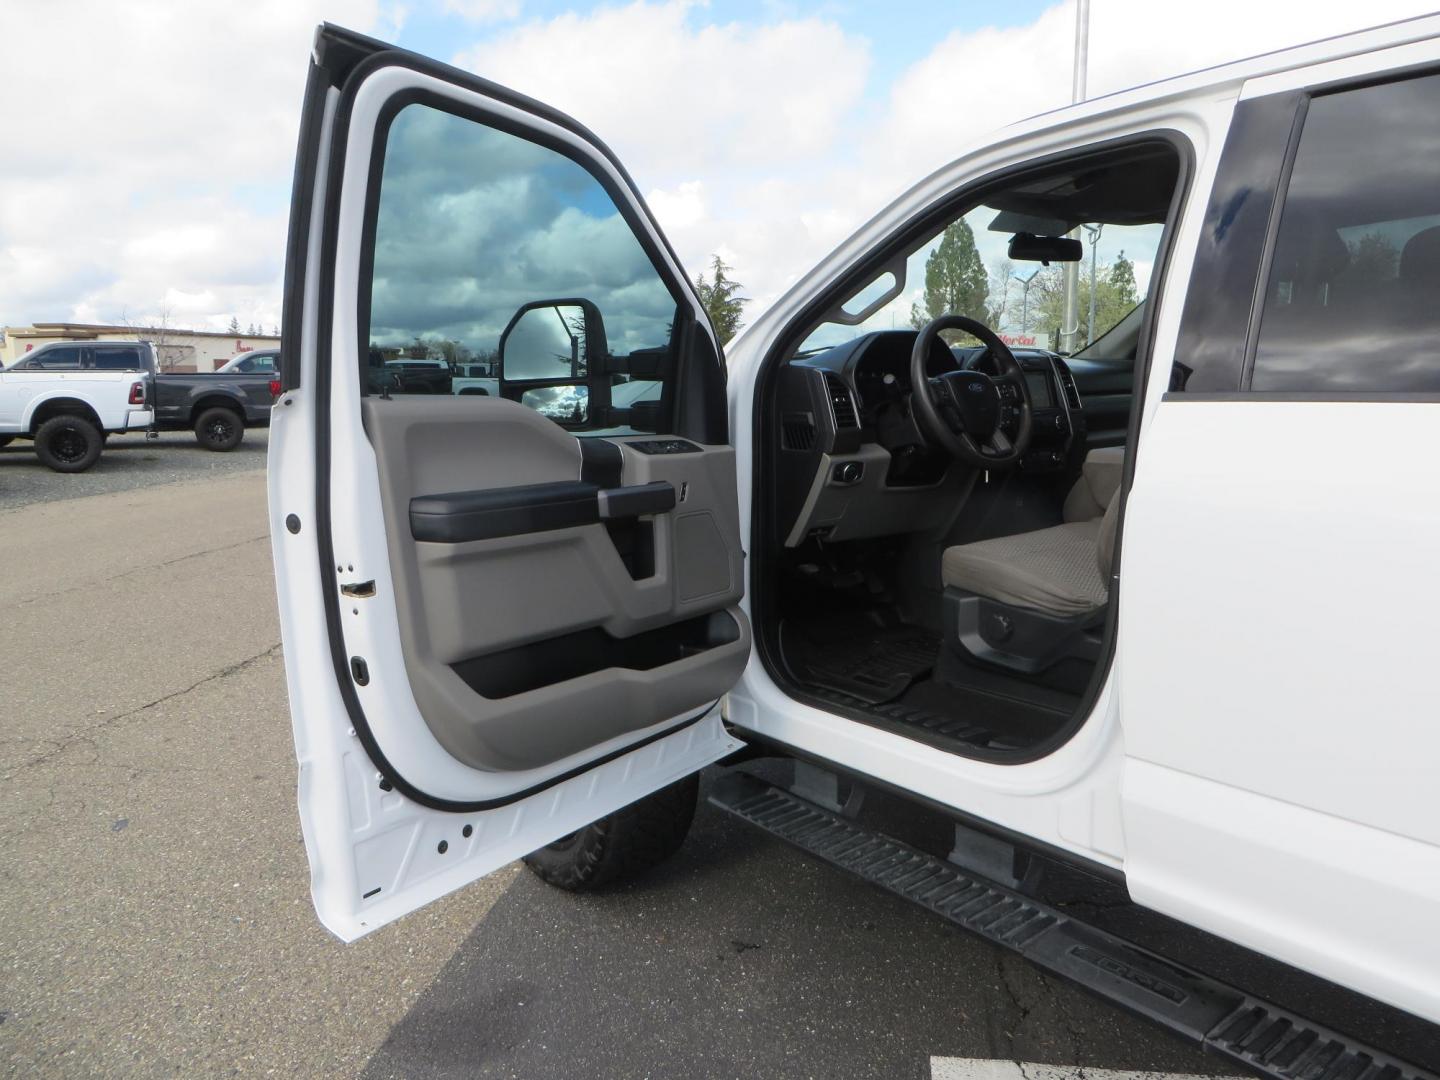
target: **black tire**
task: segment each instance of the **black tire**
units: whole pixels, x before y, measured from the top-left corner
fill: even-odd
[[[698,776],[692,775],[525,857],[526,866],[549,885],[574,892],[590,891],[643,874],[675,853],[683,842],[692,821],[698,796]]]
[[[244,419],[236,410],[222,406],[216,406],[204,410],[195,421],[194,429],[198,442],[207,449],[216,452],[228,452],[239,446],[244,436]]]
[[[0,435],[0,449],[10,444],[14,440],[14,436]]]
[[[63,473],[76,473],[86,471],[99,459],[103,446],[102,433],[96,425],[84,417],[67,415],[51,417],[40,425],[34,437],[35,451],[41,462],[52,470]]]

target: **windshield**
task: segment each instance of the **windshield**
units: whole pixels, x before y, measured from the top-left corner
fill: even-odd
[[[977,319],[996,331],[1007,344],[1061,350],[1065,302],[1065,264],[1016,261],[1007,254],[1013,229],[1014,216],[982,204],[949,224],[907,255],[899,291],[858,323],[847,322],[836,314],[852,318],[896,288],[895,274],[888,270],[832,312],[804,339],[800,353],[829,348],[875,330],[919,328],[941,314],[954,313]],[[1080,350],[1108,333],[1145,299],[1163,229],[1161,224],[1082,223],[1069,234],[1082,242],[1083,258],[1075,265],[1077,299],[1074,350]]]

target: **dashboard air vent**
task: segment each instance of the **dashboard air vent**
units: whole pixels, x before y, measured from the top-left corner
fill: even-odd
[[[1074,378],[1067,365],[1057,359],[1055,363],[1068,405],[1073,410],[1080,410],[1081,404]]]
[[[825,385],[837,431],[859,428],[858,412],[849,386],[838,376],[830,372],[824,372]]]

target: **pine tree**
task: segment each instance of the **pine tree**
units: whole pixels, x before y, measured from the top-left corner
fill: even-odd
[[[1122,316],[1137,304],[1139,300],[1133,265],[1125,256],[1122,250],[1110,268],[1108,276],[1108,283],[1112,291],[1113,302],[1119,307],[1123,309]]]
[[[918,305],[912,306],[911,318],[917,327],[944,314],[959,314],[987,323],[991,321],[992,313],[988,307],[989,289],[988,275],[976,246],[972,228],[961,218],[947,227],[938,245],[926,259],[924,305],[923,316]]]
[[[227,332],[233,335],[240,335],[240,326],[237,318],[233,315],[227,328]]]
[[[743,286],[727,276],[732,268],[723,263],[719,255],[713,255],[711,264],[712,280],[708,283],[703,272],[697,277],[695,286],[700,299],[708,314],[722,345],[734,337],[742,324],[743,307],[749,300],[738,295]]]

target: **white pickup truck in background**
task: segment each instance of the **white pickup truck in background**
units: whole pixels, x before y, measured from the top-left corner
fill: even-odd
[[[54,471],[72,473],[87,470],[98,460],[108,433],[147,429],[153,424],[149,372],[145,369],[140,349],[134,343],[114,342],[75,343],[58,341],[33,351],[0,372],[0,446],[19,438],[33,439],[38,458]]]

